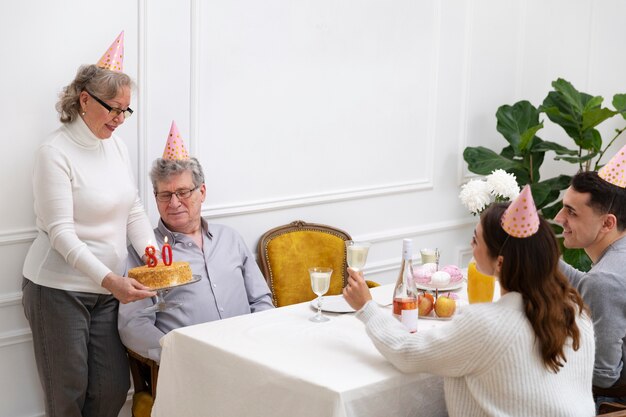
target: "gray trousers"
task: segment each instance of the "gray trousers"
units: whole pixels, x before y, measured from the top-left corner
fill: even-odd
[[[38,285],[27,279],[23,279],[23,307],[32,331],[35,358],[45,397],[46,415],[50,417],[117,417],[126,400],[130,384],[128,361],[117,330],[118,301],[111,295],[66,291]]]

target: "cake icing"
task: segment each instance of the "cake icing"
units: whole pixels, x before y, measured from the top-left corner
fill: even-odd
[[[142,284],[153,289],[165,288],[186,283],[192,280],[192,272],[188,262],[173,262],[168,266],[160,262],[156,267],[141,266],[128,270],[128,276],[135,279]]]

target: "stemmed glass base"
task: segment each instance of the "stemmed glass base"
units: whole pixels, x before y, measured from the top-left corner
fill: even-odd
[[[164,296],[169,292],[169,288],[165,288],[156,290],[156,300],[155,304],[142,310],[142,314],[148,314],[167,311],[182,307],[182,303],[169,301],[165,301]]]
[[[322,296],[318,296],[317,301],[317,305],[318,309],[317,313],[313,316],[309,318],[310,321],[317,322],[319,322],[317,323],[329,321],[330,319],[326,317],[322,314],[321,308]]]
[[[176,284],[166,287],[155,289],[156,293],[156,297],[155,304],[142,310],[141,315],[149,315],[153,313],[167,311],[181,307],[182,303],[171,301],[165,301],[164,297],[171,289],[195,283],[201,280],[201,275],[192,275],[192,279],[186,282],[180,284]]]

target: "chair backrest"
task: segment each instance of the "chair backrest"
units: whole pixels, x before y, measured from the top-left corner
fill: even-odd
[[[340,294],[347,281],[347,270],[345,241],[351,240],[350,235],[345,231],[326,225],[310,223],[299,220],[286,225],[280,226],[270,230],[261,236],[258,246],[258,260],[261,269],[271,290],[274,304],[278,307],[313,300],[316,296],[312,291],[308,269],[312,267],[329,267],[333,269],[330,286],[327,296]]]

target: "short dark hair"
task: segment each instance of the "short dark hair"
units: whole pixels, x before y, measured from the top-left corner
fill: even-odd
[[[572,179],[571,186],[577,193],[590,193],[589,205],[593,210],[600,214],[613,214],[617,220],[617,227],[618,231],[623,231],[626,227],[626,190],[608,182],[599,177],[597,172],[594,171],[578,172]]]

